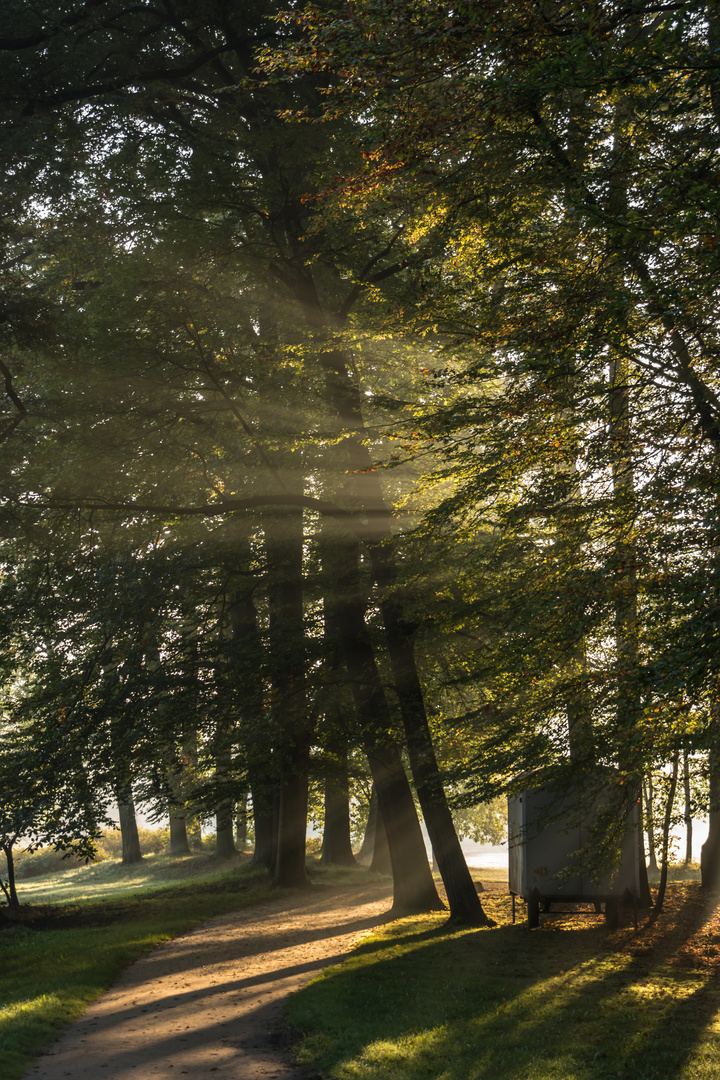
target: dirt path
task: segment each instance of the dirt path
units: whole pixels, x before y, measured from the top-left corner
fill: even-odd
[[[321,969],[340,960],[358,939],[379,922],[390,907],[391,891],[386,884],[374,884],[360,891],[319,888],[317,892],[288,896],[213,919],[143,957],[39,1058],[26,1074],[26,1080],[143,1080],[147,1078],[223,1080],[297,1080],[300,1075],[288,1062],[281,1033],[285,999]]]

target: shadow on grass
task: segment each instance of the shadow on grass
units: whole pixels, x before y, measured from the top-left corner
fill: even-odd
[[[417,920],[389,927],[380,939],[363,943],[350,962],[300,992],[291,1005],[290,1021],[305,1034],[298,1060],[332,1075],[367,1080],[380,1074],[389,1080],[441,1076],[446,1080],[606,1080],[671,1080],[682,1077],[716,1080],[719,1071],[714,1029],[720,998],[720,974],[711,967],[687,966],[689,947],[716,914],[690,896],[671,913],[664,938],[626,931],[610,937],[602,925],[531,933],[523,927],[507,925],[493,931],[477,931],[449,936],[445,927]]]

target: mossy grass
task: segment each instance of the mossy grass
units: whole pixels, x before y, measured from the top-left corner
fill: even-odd
[[[278,894],[271,890],[268,876],[251,871],[236,861],[227,869],[207,858],[194,861],[158,857],[131,868],[108,862],[22,883],[21,900],[33,902],[21,909],[19,922],[0,934],[0,1075],[3,1080],[15,1080],[23,1075],[32,1060],[63,1026],[77,1018],[118,976],[122,970],[141,955],[209,917],[230,912]]]
[[[657,1080],[717,1080],[720,1071],[720,927],[716,903],[704,898],[697,882],[676,880],[670,887],[664,915],[653,925],[642,919],[636,932],[630,922],[611,934],[597,917],[548,919],[532,932],[522,923],[511,924],[510,898],[498,890],[483,895],[484,908],[501,925],[491,930],[453,930],[441,914],[397,920],[362,942],[345,964],[327,970],[290,1000],[288,1018],[297,1035],[297,1060],[311,1075],[343,1080]]]

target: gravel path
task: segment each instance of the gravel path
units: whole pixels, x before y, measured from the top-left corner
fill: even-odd
[[[211,1080],[300,1080],[301,1073],[289,1064],[282,1029],[284,1004],[288,996],[324,967],[339,961],[369,929],[381,923],[391,904],[391,886],[376,883],[361,890],[326,889],[280,897],[272,901],[213,919],[149,953],[125,971],[118,982],[52,1045],[26,1073],[26,1080],[150,1080]]]

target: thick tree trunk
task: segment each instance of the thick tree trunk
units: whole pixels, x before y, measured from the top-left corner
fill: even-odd
[[[432,740],[415,660],[414,641],[415,627],[408,623],[396,592],[398,577],[390,517],[365,439],[360,392],[350,375],[343,350],[327,349],[321,356],[329,400],[336,412],[339,426],[347,433],[338,451],[346,456],[346,473],[353,478],[352,489],[348,494],[374,524],[367,545],[373,576],[380,590],[380,604],[395,688],[398,697],[412,773],[426,826],[434,849],[447,894],[452,918],[474,925],[489,925],[467,866],[447,802]],[[377,789],[390,838],[391,824],[386,814],[381,792]]]
[[[292,509],[280,519],[266,522],[265,547],[270,574],[268,588],[270,661],[274,723],[277,739],[276,751],[280,776],[280,791],[277,850],[274,872],[275,883],[280,887],[310,888],[305,859],[308,797],[308,778],[311,736],[305,689],[305,646],[302,591],[303,523],[302,511]]]
[[[709,758],[709,804],[708,808],[709,820],[708,836],[701,849],[701,883],[703,888],[709,891],[716,892],[720,891],[720,755],[713,751]]]
[[[169,820],[170,836],[170,854],[174,856],[190,855],[186,822],[184,814],[176,814],[171,812]]]
[[[339,643],[345,662],[355,703],[358,721],[386,829],[393,875],[394,909],[401,911],[438,910],[442,908],[428,863],[425,846],[409,784],[403,767],[399,743],[391,735],[394,726],[365,622],[365,603],[358,573],[358,549],[355,541],[339,536],[331,543],[325,538],[323,548],[326,616]]]
[[[273,809],[273,796],[267,785],[251,774],[250,780],[254,830],[255,840],[251,866],[264,869],[272,872],[275,866],[277,845],[276,840],[276,828],[275,815]]]
[[[135,810],[131,792],[129,787],[118,792],[117,796],[122,845],[122,864],[129,865],[140,863],[142,859]]]
[[[336,752],[331,759],[326,759],[326,769],[324,799],[324,823],[321,862],[328,865],[351,866],[356,865],[351,842],[350,801],[347,755],[346,748]]]

